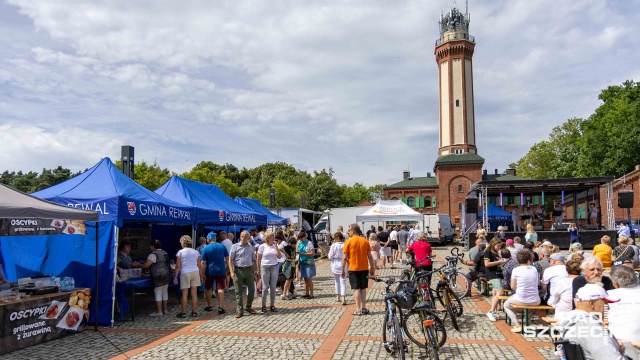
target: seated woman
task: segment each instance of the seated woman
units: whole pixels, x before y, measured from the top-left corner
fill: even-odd
[[[539,276],[538,272],[535,267],[531,266],[532,258],[531,252],[527,249],[523,249],[518,253],[517,258],[519,266],[513,269],[510,282],[511,288],[515,293],[504,303],[505,310],[511,321],[514,326],[510,332],[521,332],[522,328],[514,309],[513,305],[540,305],[540,298],[538,290]]]
[[[573,279],[581,275],[581,270],[580,266],[582,261],[582,256],[575,255],[573,259],[567,262],[566,267],[568,277],[560,279],[554,288],[547,302],[547,304],[554,307],[555,311],[554,318],[558,319],[562,319],[566,314],[572,310],[573,299],[572,294],[572,289]]]
[[[124,269],[139,268],[142,266],[138,263],[133,261],[130,254],[131,250],[131,244],[129,240],[125,239],[119,245],[119,249],[117,257],[117,264],[118,270]]]

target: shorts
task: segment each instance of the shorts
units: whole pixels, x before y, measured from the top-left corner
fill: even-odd
[[[389,243],[389,247],[393,250],[396,250],[397,252],[398,248],[398,244],[397,241],[392,241]]]
[[[216,290],[224,290],[225,286],[226,277],[225,275],[221,276],[212,276],[206,275],[205,282],[205,289],[208,290],[212,290],[214,282],[216,283]]]
[[[401,252],[405,252],[407,251],[407,247],[408,247],[406,243],[404,244],[400,243],[398,246],[398,248]]]
[[[493,289],[494,290],[498,291],[503,289],[501,282],[501,279],[490,279],[492,280],[488,280],[491,282]]]
[[[386,256],[388,257],[392,256],[392,251],[391,247],[383,247],[380,252],[382,256]]]
[[[199,271],[192,271],[194,272],[184,273],[180,273],[180,288],[183,289],[188,289],[192,287],[198,287],[201,285],[201,281]]]
[[[363,270],[361,271],[349,271],[349,281],[350,285],[353,290],[368,289],[368,278],[369,270]]]

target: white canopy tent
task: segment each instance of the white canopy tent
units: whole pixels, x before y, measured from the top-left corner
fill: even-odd
[[[424,218],[423,214],[419,213],[412,209],[400,200],[382,200],[362,214],[356,216],[356,223],[366,222],[399,221],[422,221]]]

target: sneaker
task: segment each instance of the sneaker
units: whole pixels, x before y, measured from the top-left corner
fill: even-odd
[[[497,320],[494,313],[490,311],[486,314],[487,316],[490,320],[490,321],[494,322],[497,321]]]
[[[156,317],[163,316],[163,313],[155,313],[155,312],[148,315],[151,317]]]
[[[281,300],[287,300],[286,297],[288,296],[282,295],[281,298]]]
[[[230,291],[234,291],[235,290],[234,286],[231,286],[226,290]]]
[[[513,327],[511,330],[512,333],[518,333],[522,332],[522,327]]]
[[[288,295],[283,299],[286,300],[293,300],[295,297],[292,295]]]

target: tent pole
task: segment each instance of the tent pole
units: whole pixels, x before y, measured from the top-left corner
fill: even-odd
[[[115,310],[116,282],[117,272],[117,251],[118,247],[119,227],[114,223],[114,235],[115,239],[114,244],[114,270],[113,274],[114,274],[112,290],[112,312],[111,327],[113,328],[114,324]]]
[[[98,283],[99,275],[98,277],[99,259],[98,240],[99,238],[99,221],[95,221],[95,229],[96,233],[95,238],[95,244],[96,248],[95,253],[96,260],[95,267],[96,265],[95,272],[95,287],[96,291],[95,295],[95,315],[94,330],[98,331],[97,330],[98,318],[99,314],[98,309],[99,309],[98,305],[99,299]]]

